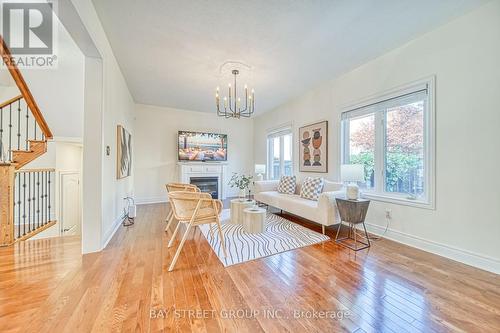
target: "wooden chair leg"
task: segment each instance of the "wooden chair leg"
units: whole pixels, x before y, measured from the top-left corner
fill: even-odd
[[[174,215],[172,214],[170,214],[169,219],[167,225],[165,229],[165,231],[169,231],[168,230],[174,219]]]
[[[168,248],[170,248],[173,244],[175,237],[178,231],[179,227],[181,223],[179,221],[170,240],[168,244]]]
[[[322,234],[325,235],[325,225],[322,225]]]
[[[224,240],[222,232],[221,224],[219,219],[217,216],[216,223],[218,228],[218,232],[221,243],[223,249],[224,255],[224,257],[227,257],[227,254]]]
[[[214,233],[211,225],[209,225],[209,229],[211,238],[214,239]]]
[[[166,221],[169,222],[171,218],[171,217],[173,214],[173,213],[172,209],[170,209],[168,214],[167,215]]]
[[[168,270],[168,271],[172,271],[173,270],[177,260],[184,245],[186,239],[191,227],[191,223],[189,223],[180,243],[178,248],[172,261]]]

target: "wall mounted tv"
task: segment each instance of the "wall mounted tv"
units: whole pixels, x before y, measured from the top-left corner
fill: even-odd
[[[178,161],[227,161],[227,135],[225,134],[185,131],[178,131]]]

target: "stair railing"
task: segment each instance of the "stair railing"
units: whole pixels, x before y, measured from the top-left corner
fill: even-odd
[[[54,185],[54,169],[24,169],[15,171],[14,192],[14,235],[15,241],[21,241],[29,238],[55,224],[55,217],[53,213],[53,199],[55,191]]]
[[[30,141],[46,141],[45,135],[41,129],[36,119],[32,115],[27,104],[21,94],[1,104],[0,105],[0,163],[13,163],[13,151],[29,151],[30,147]]]
[[[17,241],[26,239],[42,231],[56,223],[51,213],[52,204],[51,199],[54,171],[50,169],[35,170],[19,170],[24,164],[28,163],[46,151],[46,140],[52,139],[53,136],[21,73],[13,60],[12,54],[0,34],[0,54],[21,95],[0,104],[0,246],[10,245]],[[40,174],[43,178],[39,180]],[[32,189],[36,194],[32,193]]]

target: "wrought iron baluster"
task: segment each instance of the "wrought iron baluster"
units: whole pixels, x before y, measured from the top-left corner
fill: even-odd
[[[12,124],[12,104],[10,104],[9,107],[9,151],[8,149],[9,155],[9,161],[12,161]]]
[[[46,183],[45,184],[45,209],[46,218],[45,220],[47,224],[49,222],[48,209],[48,195],[47,197],[48,189],[48,172],[45,172],[45,179]]]
[[[33,189],[32,204],[33,218],[32,216],[33,224],[33,230],[37,229],[36,228],[36,172],[33,173],[32,191]]]
[[[31,172],[29,172],[28,175],[28,185],[27,183],[28,191],[28,201],[27,199],[28,205],[28,232],[30,232],[32,231],[31,226]]]
[[[51,177],[52,173],[50,170],[48,173],[48,221],[51,221]]]
[[[44,172],[41,172],[41,208],[41,222],[42,227],[45,223],[44,222]]]
[[[23,217],[22,215],[23,221],[23,236],[26,235],[26,172],[24,172],[22,173],[23,177],[23,186],[22,184],[23,190],[23,198],[22,202],[23,206]]]
[[[21,132],[21,112],[20,99],[18,102],[18,113],[17,128],[18,126],[17,133],[17,150],[20,150],[21,144],[20,146]]]
[[[26,106],[26,131],[25,135],[26,143],[26,149],[28,152],[29,142],[28,138],[29,130],[29,111],[27,103]]]
[[[37,184],[36,182],[37,188],[37,227],[40,227],[40,172],[37,172]]]
[[[22,237],[21,236],[21,224],[20,226],[21,218],[21,177],[18,175],[16,175],[16,176],[18,180],[18,202],[17,200],[18,210],[17,222],[18,228],[18,238]]]

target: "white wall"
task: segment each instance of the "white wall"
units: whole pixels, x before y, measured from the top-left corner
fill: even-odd
[[[84,176],[83,189],[84,209],[82,228],[82,244],[84,253],[101,250],[107,243],[116,229],[120,225],[124,203],[123,198],[133,194],[133,176],[119,180],[116,179],[116,161],[117,141],[116,137],[117,125],[122,124],[134,137],[133,116],[135,105],[94,7],[90,0],[71,0],[72,4],[101,56],[99,60],[87,56],[86,65],[89,69],[85,74],[86,85],[84,133]],[[110,146],[112,152],[108,157],[105,153],[105,146]],[[101,211],[101,215],[95,212]]]
[[[56,18],[54,24],[57,29],[57,49],[58,64],[56,68],[52,69],[21,69],[24,78],[54,136],[54,137],[77,138],[81,140],[83,133],[84,91],[84,69],[85,65],[84,56],[64,27]]]
[[[367,220],[372,231],[380,232],[385,225],[384,208],[392,209],[393,216],[388,237],[473,265],[500,273],[500,179],[497,168],[500,164],[499,145],[500,113],[498,105],[498,95],[500,91],[500,1],[494,1],[342,76],[313,89],[270,112],[255,118],[254,123],[255,151],[255,163],[264,163],[266,159],[265,131],[291,118],[296,136],[300,126],[321,120],[329,120],[329,174],[324,176],[335,180],[339,178],[340,152],[340,112],[342,108],[401,85],[436,74],[437,157],[436,164],[436,210],[429,210],[372,201]],[[294,147],[294,156],[299,156],[297,143]],[[295,167],[298,171],[298,163],[296,158]]]
[[[165,183],[178,181],[177,150],[177,131],[186,130],[223,133],[228,135],[228,159],[227,174],[229,178],[233,172],[253,174],[253,121],[249,119],[224,119],[213,114],[168,108],[143,105],[137,105],[135,116],[135,136],[134,140],[135,170],[135,193],[137,202],[141,203],[166,201]],[[237,191],[226,186],[228,196],[237,196]],[[229,179],[225,179],[223,184],[227,184]]]
[[[0,103],[2,103],[15,96],[20,94],[18,89],[8,70],[3,66],[1,67],[0,68]]]

